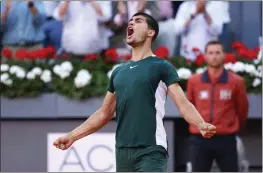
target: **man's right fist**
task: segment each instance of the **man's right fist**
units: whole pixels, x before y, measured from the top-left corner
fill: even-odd
[[[63,150],[65,150],[69,148],[74,142],[75,141],[71,138],[70,137],[69,135],[65,135],[67,136],[60,137],[53,142],[53,145],[57,148]]]

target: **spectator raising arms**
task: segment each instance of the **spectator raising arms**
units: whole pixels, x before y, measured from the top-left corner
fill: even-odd
[[[221,10],[219,4],[215,1],[195,0],[197,1],[189,1],[183,2],[180,6],[175,19],[174,23],[175,27],[174,27],[176,34],[181,36],[181,44],[180,55],[185,57],[189,59],[195,60],[196,56],[192,50],[193,48],[197,48],[204,52],[205,45],[210,41],[218,38],[222,31],[223,23],[222,25],[222,20],[217,20],[216,13]]]
[[[10,49],[14,52],[18,49],[22,48],[30,50],[41,48],[43,43],[44,37],[43,26],[45,19],[43,3],[39,1],[14,1],[6,0],[1,2],[1,23],[3,30],[3,41],[2,39],[3,46]]]
[[[104,22],[110,19],[112,14],[111,11],[111,1],[91,1],[64,1],[55,9],[54,16],[55,19],[63,21],[62,44],[64,51],[70,54],[82,57],[83,56],[90,53],[97,53],[101,51],[107,45],[108,39],[108,35],[105,36],[104,27]]]

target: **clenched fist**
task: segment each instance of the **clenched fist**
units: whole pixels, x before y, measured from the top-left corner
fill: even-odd
[[[202,123],[199,127],[200,132],[204,138],[210,138],[214,135],[216,134],[216,127],[214,125],[207,123]]]
[[[69,135],[65,135],[67,136],[60,137],[53,142],[53,145],[57,148],[63,150],[65,150],[69,148],[74,142],[74,141]]]

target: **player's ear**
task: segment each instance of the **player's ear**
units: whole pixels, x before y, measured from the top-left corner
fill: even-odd
[[[153,30],[149,30],[148,32],[148,36],[151,37],[153,37],[155,35],[155,31]]]

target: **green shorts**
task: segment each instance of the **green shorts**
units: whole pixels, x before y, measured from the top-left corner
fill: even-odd
[[[160,146],[150,146],[148,147],[140,147],[120,148],[116,148],[116,172],[166,172],[167,170],[168,156],[167,152],[164,147]]]

